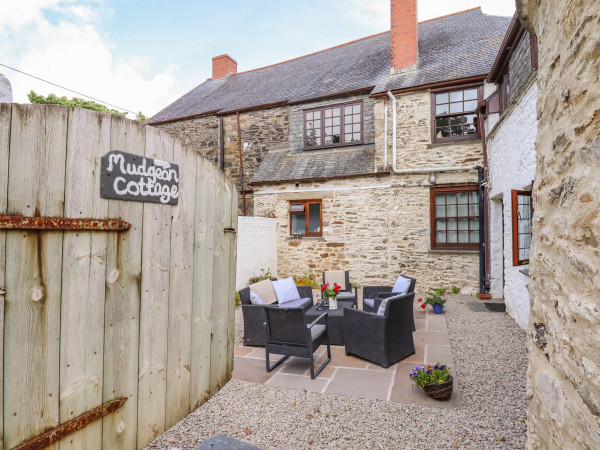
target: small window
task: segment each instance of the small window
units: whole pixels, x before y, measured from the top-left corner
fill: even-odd
[[[512,190],[512,209],[513,261],[513,266],[528,264],[529,260],[532,231],[532,214],[531,191],[524,191]]]
[[[432,126],[433,142],[440,142],[457,140],[480,139],[477,108],[478,110],[478,103],[481,98],[481,87],[475,86],[467,89],[454,90],[442,92],[438,91],[432,93],[432,113],[433,121]]]
[[[479,244],[479,199],[477,186],[463,186],[459,187],[437,188],[431,190],[431,249],[477,249]]]
[[[310,200],[312,201],[305,201],[291,202],[289,207],[290,221],[290,236],[322,236],[322,205],[321,201]]]
[[[330,106],[304,111],[304,144],[305,149],[312,149],[359,144],[363,142],[362,131],[362,102],[355,102],[351,103]]]

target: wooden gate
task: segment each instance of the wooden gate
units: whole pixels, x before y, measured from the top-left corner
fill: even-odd
[[[0,104],[0,215],[12,216],[120,219],[132,224],[127,231],[65,231],[0,229],[0,347],[0,391],[3,404],[0,415],[3,448],[11,449],[114,398],[127,397],[124,406],[58,442],[52,448],[115,448],[132,449],[143,446],[209,398],[230,379],[233,359],[234,305],[236,247],[234,231],[237,227],[237,191],[214,165],[163,131],[123,118],[83,109],[44,105]],[[100,198],[101,157],[114,150],[179,164],[179,196],[177,205]]]

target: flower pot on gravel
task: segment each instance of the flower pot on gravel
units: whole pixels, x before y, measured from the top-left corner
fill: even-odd
[[[434,365],[426,365],[424,366],[416,365],[410,375],[411,381],[418,387],[422,389],[428,396],[437,400],[448,400],[452,394],[452,377],[450,374],[450,368],[446,365],[438,362]]]
[[[433,310],[435,314],[442,314],[443,312],[443,304],[439,303],[436,303],[431,306],[433,306]]]
[[[448,400],[452,394],[453,380],[451,375],[449,378],[447,381],[440,383],[431,383],[423,386],[423,391],[430,397],[437,400]]]
[[[425,301],[421,298],[418,299],[418,302],[423,303],[419,306],[423,309],[425,309],[427,305],[432,305],[435,314],[439,314],[443,313],[443,305],[447,300],[443,297],[448,291],[444,288],[435,288],[427,291],[427,295]]]
[[[491,297],[491,295],[489,294],[479,293],[478,295],[479,299],[486,300],[490,299]]]

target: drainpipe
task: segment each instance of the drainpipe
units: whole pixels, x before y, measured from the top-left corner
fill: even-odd
[[[246,214],[246,201],[244,189],[243,161],[242,150],[241,130],[240,126],[239,111],[236,112],[237,128],[237,132],[239,151],[239,156],[240,178],[240,191],[242,194],[242,215],[245,216]]]
[[[387,164],[388,148],[388,99],[386,96],[384,99],[384,119],[385,117],[384,126],[384,170],[388,170]]]
[[[221,116],[219,117],[220,139],[220,170],[224,172],[225,171],[224,150],[224,134],[223,121],[223,117]]]
[[[479,274],[480,279],[479,282],[479,293],[486,293],[486,257],[485,234],[485,187],[484,168],[480,166],[476,166],[475,168],[478,172],[478,183],[479,205],[479,263],[480,267]]]
[[[392,120],[393,124],[392,137],[392,168],[395,173],[396,171],[396,163],[397,141],[397,100],[395,96],[389,91],[387,91],[387,95],[392,101]]]

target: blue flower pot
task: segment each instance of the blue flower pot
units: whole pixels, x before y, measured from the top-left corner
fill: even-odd
[[[433,310],[435,314],[442,314],[443,312],[443,304],[438,303],[434,303],[436,304],[433,304]]]

